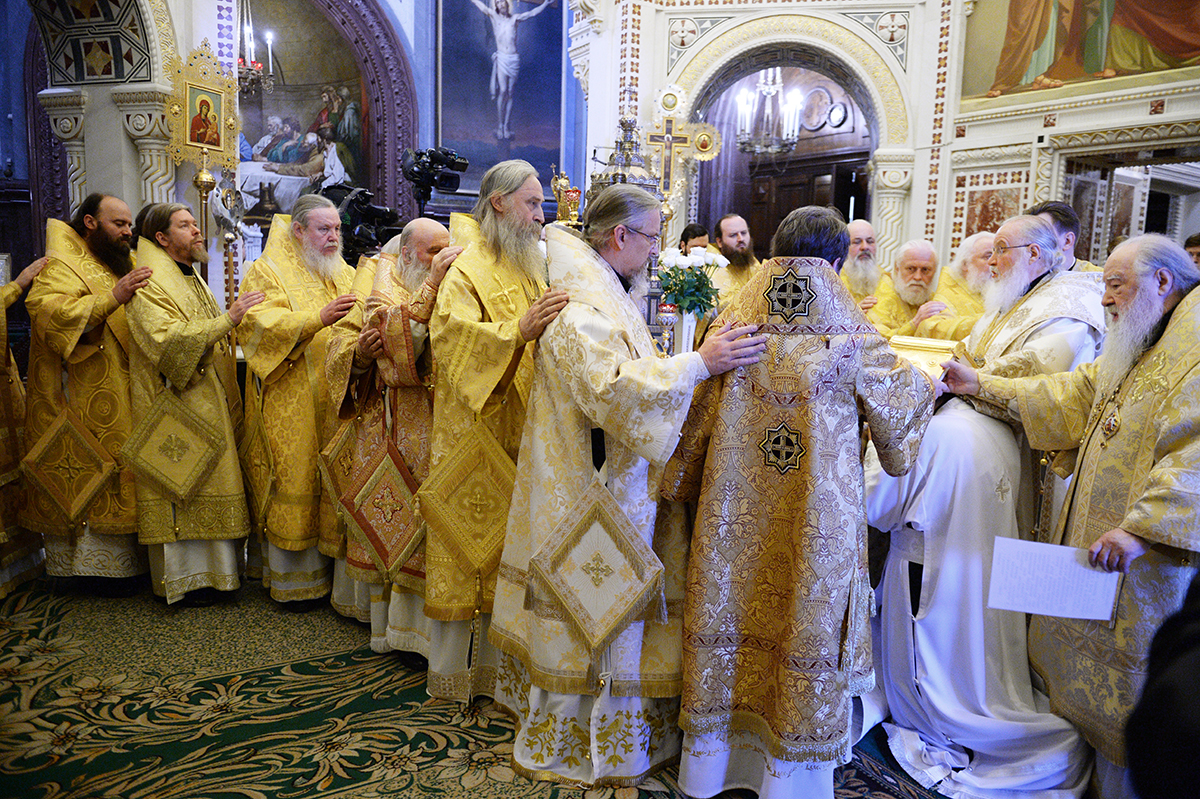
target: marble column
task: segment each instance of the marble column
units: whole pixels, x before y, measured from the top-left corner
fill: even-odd
[[[171,96],[169,92],[161,87],[151,85],[114,91],[111,96],[121,113],[124,128],[138,151],[141,181],[140,188],[141,204],[168,202],[173,200],[175,177],[175,166],[167,152],[170,136],[166,108]]]
[[[891,151],[880,149],[875,152],[871,162],[875,184],[873,222],[877,244],[877,261],[886,269],[890,269],[904,236],[905,223],[911,192],[915,154],[911,151]]]

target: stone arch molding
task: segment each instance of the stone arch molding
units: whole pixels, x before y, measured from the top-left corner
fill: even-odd
[[[690,58],[680,60],[666,81],[681,88],[680,117],[690,120],[720,92],[747,73],[747,63],[754,69],[786,64],[812,69],[839,81],[863,111],[872,134],[874,178],[874,219],[881,260],[890,257],[901,241],[908,206],[915,157],[911,108],[902,67],[891,53],[882,50],[867,29],[836,14],[813,12],[801,14],[776,14],[756,17],[733,25],[700,46]]]

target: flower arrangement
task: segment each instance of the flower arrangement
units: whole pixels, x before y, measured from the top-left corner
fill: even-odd
[[[696,246],[689,254],[683,254],[677,247],[661,251],[659,258],[659,276],[663,294],[662,301],[677,307],[679,313],[689,313],[701,316],[716,307],[719,290],[713,285],[710,275],[716,268],[725,266],[730,262],[724,256]]]

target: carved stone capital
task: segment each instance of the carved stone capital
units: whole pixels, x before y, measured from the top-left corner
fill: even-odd
[[[38,94],[38,100],[50,118],[53,132],[65,145],[76,145],[81,148],[83,144],[83,123],[88,97],[87,91],[83,89],[63,88],[45,89]]]
[[[907,193],[912,185],[915,154],[909,150],[900,152],[877,150],[872,160],[872,164],[877,188],[882,192],[898,192]]]
[[[112,92],[112,99],[122,113],[122,120],[126,132],[136,143],[143,139],[150,139],[166,141],[170,138],[166,106],[171,96],[169,91],[158,86],[148,85],[143,87]]]

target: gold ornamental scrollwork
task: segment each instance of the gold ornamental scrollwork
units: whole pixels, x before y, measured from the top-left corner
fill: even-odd
[[[238,109],[238,89],[235,75],[216,60],[207,39],[191,52],[186,63],[176,55],[167,65],[173,89],[167,104],[167,117],[171,135],[168,153],[177,165],[188,160],[202,169],[213,166],[235,171],[238,162],[237,139],[240,128]]]

